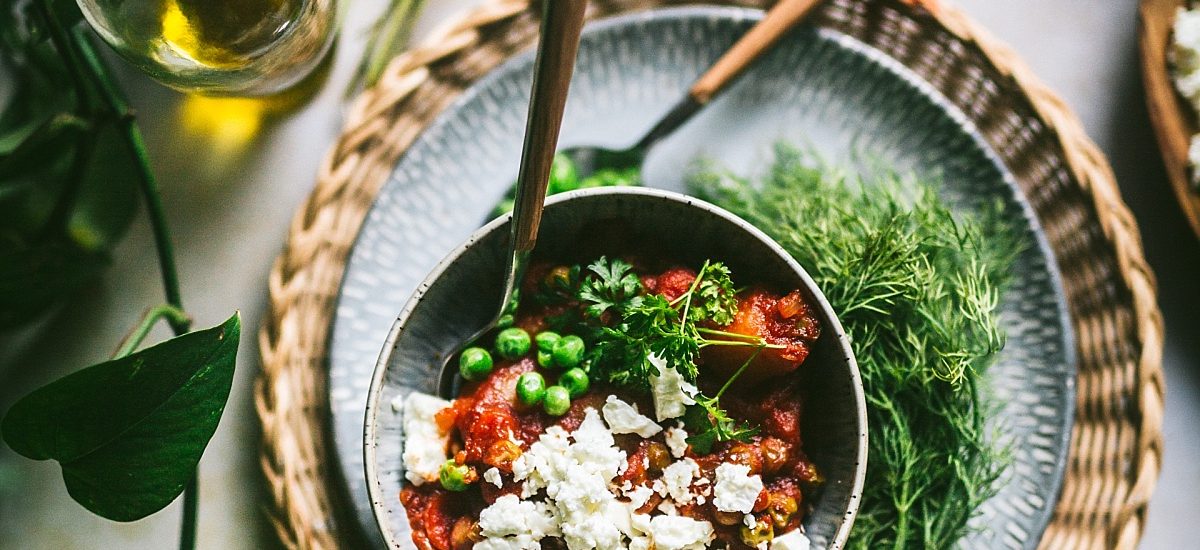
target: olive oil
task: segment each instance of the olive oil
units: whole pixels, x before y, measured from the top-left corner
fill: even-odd
[[[277,92],[301,80],[317,66],[331,43],[336,23],[334,0],[79,0],[82,9],[97,32],[124,57],[167,85],[186,91],[246,95],[258,95]]]

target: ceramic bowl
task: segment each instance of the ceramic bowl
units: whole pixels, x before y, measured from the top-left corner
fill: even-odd
[[[827,301],[805,270],[765,234],[733,214],[700,200],[672,192],[642,188],[603,188],[583,190],[551,198],[545,210],[535,257],[580,262],[601,255],[635,254],[669,258],[688,265],[700,265],[706,258],[725,262],[740,282],[752,282],[780,289],[801,289],[814,306],[822,323],[822,334],[802,368],[813,370],[804,416],[805,450],[829,480],[804,523],[815,548],[840,547],[846,540],[858,508],[866,468],[867,438],[864,395],[857,365],[843,329]],[[366,411],[364,455],[367,483],[374,512],[383,538],[391,548],[413,548],[408,520],[398,497],[403,479],[401,414],[390,404],[413,390],[436,394],[440,356],[456,347],[487,321],[498,307],[510,217],[506,216],[487,224],[443,260],[409,299],[392,328],[373,374]]]

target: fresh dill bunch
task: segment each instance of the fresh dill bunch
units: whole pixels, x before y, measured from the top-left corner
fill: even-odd
[[[780,145],[768,174],[758,184],[706,167],[691,180],[697,194],[734,212],[775,238],[810,274],[829,300],[851,340],[863,380],[868,412],[869,435],[868,466],[861,507],[847,548],[857,549],[902,548],[949,549],[970,530],[968,523],[983,502],[995,494],[997,479],[1008,462],[1008,451],[991,443],[981,377],[1005,343],[997,312],[999,294],[1022,243],[1001,221],[999,203],[974,214],[953,214],[930,184],[885,171],[865,179],[842,174],[796,148]]]

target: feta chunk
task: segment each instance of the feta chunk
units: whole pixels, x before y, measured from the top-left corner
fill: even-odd
[[[774,538],[771,543],[770,550],[809,550],[810,546],[810,541],[799,528]]]
[[[695,404],[694,396],[699,392],[696,386],[687,382],[675,368],[669,366],[665,360],[652,354],[648,359],[658,370],[658,374],[649,376],[650,385],[655,406],[656,417],[659,422],[672,418],[683,416],[687,405]]]
[[[685,516],[656,516],[650,520],[650,534],[656,550],[699,550],[705,548],[714,537],[714,531],[712,525],[706,521],[699,521]]]
[[[405,469],[405,477],[413,484],[419,486],[437,480],[441,465],[447,460],[448,434],[441,431],[435,420],[435,415],[450,405],[450,402],[434,396],[418,392],[411,392],[403,401],[402,427],[405,440],[402,457]]]
[[[501,497],[480,512],[479,523],[481,534],[490,538],[526,535],[536,541],[548,536],[558,535],[559,531],[553,512],[546,503],[520,500],[516,495],[510,494]]]
[[[649,487],[643,485],[626,492],[626,496],[630,499],[630,506],[635,509],[639,509],[646,504],[654,493],[654,491]]]
[[[665,442],[673,457],[678,458],[682,458],[686,452],[688,445],[687,441],[688,433],[681,427],[673,427],[667,429],[665,435]]]
[[[488,538],[475,544],[472,550],[541,550],[541,543],[526,535],[521,536],[500,538]]]
[[[755,502],[763,489],[763,485],[760,475],[749,476],[749,466],[728,463],[724,463],[715,468],[716,481],[713,493],[715,507],[721,511],[747,513],[751,512]]]
[[[498,488],[503,488],[503,481],[500,473],[498,469],[493,467],[485,471],[482,477],[487,482],[491,483]]]
[[[634,433],[643,438],[649,438],[662,431],[661,427],[649,418],[639,413],[637,407],[626,402],[613,395],[609,395],[602,409],[603,416],[612,432],[617,434]]]
[[[699,465],[689,457],[680,461],[675,462],[663,469],[662,476],[667,492],[677,504],[685,504],[690,502],[694,496],[691,491],[692,480],[700,475]]]

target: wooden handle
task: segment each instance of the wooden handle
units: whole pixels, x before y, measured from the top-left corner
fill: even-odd
[[[514,251],[527,252],[534,248],[542,214],[551,166],[556,149],[562,117],[572,76],[587,4],[586,0],[543,0],[543,15],[525,136],[515,198],[512,231]]]
[[[761,55],[768,50],[789,30],[807,15],[822,0],[781,0],[767,12],[763,19],[753,27],[741,38],[706,72],[693,84],[688,95],[699,104],[705,104],[710,100],[726,85],[733,80]]]

